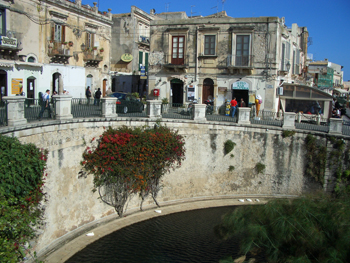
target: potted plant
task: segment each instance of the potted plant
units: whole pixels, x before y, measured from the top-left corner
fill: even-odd
[[[168,111],[168,105],[169,103],[168,98],[162,98],[162,113],[167,113]]]
[[[104,52],[104,48],[102,48],[101,47],[100,52]]]
[[[95,46],[94,45],[93,50],[97,50],[97,46]]]
[[[71,41],[69,41],[68,44],[71,48],[73,46],[73,42]]]

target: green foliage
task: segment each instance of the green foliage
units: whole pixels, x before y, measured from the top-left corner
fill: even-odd
[[[228,140],[224,143],[224,147],[225,155],[231,152],[234,148],[236,144],[237,143],[232,142],[234,141]]]
[[[184,138],[175,131],[156,123],[154,130],[146,127],[132,129],[125,126],[117,129],[109,128],[103,133],[97,141],[97,146],[90,148],[88,146],[83,154],[83,160],[81,164],[84,170],[94,175],[94,190],[98,190],[102,201],[114,207],[119,216],[123,216],[124,206],[129,197],[134,194],[139,194],[143,201],[149,193],[157,204],[156,197],[161,188],[160,181],[163,175],[171,169],[175,169],[184,159],[185,153],[184,142]]]
[[[235,156],[232,154],[229,156],[232,158]]]
[[[267,167],[265,165],[259,162],[259,163],[256,164],[255,169],[258,174],[262,173],[265,169]]]
[[[286,130],[285,129],[282,133],[282,137],[285,138],[290,137],[295,135],[296,131]]]
[[[162,104],[168,104],[169,103],[168,98],[164,97],[166,98],[162,98]]]
[[[309,134],[306,138],[306,148],[307,152],[305,156],[306,158],[306,166],[305,175],[312,177],[317,181],[319,181],[323,186],[324,182],[324,175],[326,167],[327,153],[327,148],[323,142],[322,144],[322,141],[316,139],[313,135]]]
[[[350,262],[350,255],[348,251],[350,243],[350,228],[349,224],[350,212],[350,198],[336,199],[332,199],[326,196],[316,196],[289,200],[275,200],[271,201],[265,205],[253,206],[242,206],[238,208],[232,213],[226,215],[223,219],[222,224],[216,227],[216,233],[223,238],[233,237],[240,240],[240,251],[243,255],[249,252],[259,253],[265,256],[268,262]]]
[[[235,168],[235,167],[231,165],[230,164],[229,169],[230,172],[234,170]]]
[[[43,209],[41,203],[45,196],[42,189],[46,175],[44,172],[46,166],[47,152],[37,148],[35,145],[31,144],[24,145],[19,142],[17,138],[13,138],[0,135],[0,262],[16,262],[21,261],[28,252],[24,245],[37,235],[35,231],[42,223]]]
[[[133,92],[135,93],[130,93],[137,98],[141,97],[140,96],[138,92]]]

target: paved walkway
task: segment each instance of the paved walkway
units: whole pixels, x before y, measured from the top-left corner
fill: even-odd
[[[247,197],[240,196],[229,199],[203,200],[164,206],[160,208],[154,208],[143,211],[140,211],[128,214],[122,218],[116,218],[106,224],[96,227],[96,228],[78,236],[55,251],[47,256],[45,259],[39,258],[39,260],[44,260],[45,263],[57,263],[64,262],[88,245],[109,234],[120,229],[138,222],[157,217],[174,213],[204,208],[238,205],[254,205],[267,203],[266,202],[273,197]],[[94,236],[88,236],[85,234],[93,232]],[[294,196],[277,196],[280,197],[296,197]],[[246,198],[250,198],[252,202],[247,201]],[[154,212],[161,209],[161,213]],[[238,201],[243,198],[245,202]],[[255,198],[260,198],[258,203]]]

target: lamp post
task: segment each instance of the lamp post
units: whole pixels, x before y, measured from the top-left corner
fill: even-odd
[[[288,74],[291,66],[291,65],[289,61],[286,63],[286,67]]]

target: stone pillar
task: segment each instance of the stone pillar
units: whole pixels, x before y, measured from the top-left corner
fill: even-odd
[[[7,101],[7,112],[8,126],[18,126],[26,124],[27,122],[24,115],[24,103],[26,98],[22,96],[5,96],[4,95],[3,100]]]
[[[72,96],[64,95],[54,95],[53,98],[55,102],[55,119],[60,120],[66,120],[73,119],[73,115],[71,114],[71,110]]]
[[[342,134],[342,119],[340,118],[330,118],[330,121],[329,134]]]
[[[114,118],[118,117],[117,113],[116,112],[116,106],[117,98],[113,97],[105,97],[100,99],[102,104],[102,117],[107,118]]]
[[[302,114],[299,112],[297,115],[297,122],[300,123],[301,123]]]
[[[289,129],[295,129],[295,115],[297,115],[293,112],[285,112],[283,118],[283,124],[282,128]]]
[[[248,107],[238,107],[238,124],[248,124],[252,123],[250,121],[250,113],[251,109]]]
[[[59,95],[63,95],[63,78],[61,74],[60,73],[58,80],[58,87],[59,85],[58,89],[59,87],[58,94]]]
[[[193,112],[192,119],[196,121],[206,121],[206,115],[205,117],[206,109],[206,105],[204,104],[193,104]]]
[[[316,117],[316,121],[317,125],[320,125],[321,123],[321,116],[318,114]]]
[[[160,100],[148,100],[147,103],[147,114],[148,118],[154,119],[161,118],[161,107],[162,101]]]

